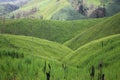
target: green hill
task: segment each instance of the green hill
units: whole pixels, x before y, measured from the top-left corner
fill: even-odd
[[[70,40],[64,43],[64,44],[74,50],[75,50],[81,46],[94,40],[104,37],[114,34],[116,34],[120,33],[120,13],[117,14],[105,20],[100,22],[96,25],[87,29],[87,30],[78,35]]]
[[[20,14],[21,17],[28,17],[32,16],[37,18],[41,18],[42,16],[42,19],[50,19],[52,15],[61,9],[65,7],[70,5],[70,3],[66,0],[57,0],[59,1],[55,0],[30,0],[28,3],[13,13],[18,14]],[[24,15],[21,15],[22,14]]]
[[[61,78],[62,79],[64,75],[63,74],[64,70],[63,70],[59,61],[57,60],[61,60],[63,57],[64,56],[71,52],[72,50],[64,46],[57,43],[46,40],[41,39],[33,37],[20,36],[16,35],[0,34],[0,80],[4,80],[2,79],[9,80],[14,80],[12,79],[19,80],[32,80],[30,79],[37,80],[45,80],[46,77],[44,71],[45,63],[46,61],[46,71],[50,70],[49,69],[47,65],[50,64],[52,69],[51,72],[51,79],[57,79]],[[61,72],[60,73],[56,72],[59,71],[61,68]]]
[[[82,15],[77,11],[73,8],[69,0],[30,0],[27,4],[21,7],[19,7],[21,8],[11,13],[11,17],[13,17],[13,14],[15,18],[27,18],[25,17],[34,18],[43,19],[47,20],[45,19],[49,20],[47,19],[62,20],[74,20],[82,18],[88,18],[86,17],[85,17]]]
[[[85,16],[81,14],[72,7],[70,6],[68,7],[66,7],[60,10],[54,14],[51,18],[53,20],[76,20],[83,19],[87,19],[87,17],[85,17]]]
[[[9,19],[11,20],[0,20],[0,32],[3,33],[21,35],[32,36],[37,37],[43,39],[45,39],[58,42],[61,43],[63,43],[68,40],[72,38],[83,31],[94,25],[103,20],[104,19],[91,19],[72,21],[56,21],[42,20],[44,21],[37,19],[13,19],[15,20]]]
[[[97,6],[102,7],[104,6],[101,4],[104,4],[106,9],[106,13],[107,12],[106,14],[105,12],[106,16],[110,16],[114,14],[119,12],[120,11],[119,7],[119,3],[113,0],[112,1],[106,0],[101,1],[97,0],[88,0],[90,1],[83,0],[83,4],[80,0],[40,0],[42,1],[36,0],[30,0],[28,3],[21,7],[17,10],[10,14],[13,15],[13,13],[15,17],[18,18],[22,18],[29,17],[34,18],[47,19],[64,20],[74,20],[87,18],[92,16],[89,15],[96,15],[92,13],[99,7]],[[86,15],[85,15],[79,12],[80,10],[80,5],[81,5],[84,4],[83,9],[84,9],[88,12],[84,14],[88,14]],[[113,11],[112,10],[113,8],[117,9]]]
[[[38,56],[42,58],[50,58],[54,60],[54,59],[57,60],[62,58],[62,56],[64,56],[71,52],[71,51],[73,51],[68,48],[64,46],[57,43],[41,39],[32,37],[19,36],[11,35],[2,35],[1,33],[0,38],[0,50],[4,49],[5,50],[13,49],[11,50],[17,50],[18,52],[21,51],[27,54],[34,55]]]
[[[31,19],[17,19],[11,20],[13,19],[5,20],[0,20],[0,34],[0,47],[0,80],[46,80],[46,72],[50,72],[50,80],[90,80],[90,69],[93,64],[95,68],[95,79],[97,80],[99,72],[98,69],[98,65],[101,61],[103,64],[103,72],[105,75],[105,79],[108,80],[112,79],[114,80],[118,80],[120,79],[119,75],[120,69],[119,70],[120,62],[120,31],[119,27],[120,13],[112,17],[99,19],[92,19],[69,21],[51,21],[47,20]],[[65,45],[60,44],[60,43],[64,43],[65,41]],[[9,35],[11,34],[16,34],[14,35]],[[70,48],[66,47],[69,46]],[[39,38],[34,38],[37,37]],[[51,42],[54,41],[56,42]]]
[[[86,76],[86,80],[89,80],[90,77],[88,76],[89,74],[89,70],[92,65],[94,65],[96,70],[95,73],[95,79],[97,79],[98,75],[98,65],[101,61],[103,64],[103,72],[105,75],[105,77],[107,80],[112,79],[119,80],[120,77],[118,77],[120,69],[119,68],[120,62],[119,64],[120,60],[120,44],[119,46],[120,42],[120,34],[116,34],[116,35],[109,36],[101,39],[96,40],[82,46],[78,49],[69,55],[65,58],[67,62],[71,65],[75,66],[79,66],[79,67],[81,70],[82,74],[79,76],[81,76],[81,80],[85,78]]]

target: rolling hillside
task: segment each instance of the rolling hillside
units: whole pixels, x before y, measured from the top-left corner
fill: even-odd
[[[47,20],[31,19],[6,19],[8,20],[2,19],[0,21],[0,80],[46,80],[47,76],[47,74],[50,74],[50,80],[90,80],[90,73],[92,64],[95,68],[95,77],[93,77],[97,80],[100,71],[99,70],[98,66],[101,62],[102,64],[102,71],[105,76],[105,80],[119,80],[120,78],[119,74],[120,70],[119,65],[120,67],[120,17],[120,13],[108,18],[94,19],[79,20],[69,21],[51,21]]]
[[[46,62],[46,71],[50,70],[49,69],[48,64],[50,64],[51,68],[51,79],[55,79],[64,78],[63,76],[64,71],[61,66],[61,63],[57,60],[61,60],[63,56],[64,56],[71,52],[72,50],[64,46],[57,43],[46,40],[41,39],[33,37],[20,36],[16,35],[0,34],[0,73],[3,73],[1,74],[0,75],[0,80],[14,80],[12,79],[19,80],[31,80],[29,79],[38,80],[45,80],[46,76],[45,75],[44,69],[45,65]],[[55,73],[60,70],[62,71],[59,73]]]
[[[91,78],[86,76],[89,75],[89,68],[93,65],[94,65],[96,70],[95,72],[96,74],[95,75],[95,79],[97,79],[98,74],[96,73],[99,73],[98,70],[98,65],[101,61],[103,64],[103,72],[105,75],[106,80],[112,79],[117,80],[119,80],[120,77],[118,77],[120,69],[119,67],[120,63],[119,64],[120,60],[120,34],[115,34],[117,35],[113,35],[106,37],[96,40],[93,41],[80,47],[72,53],[67,56],[64,58],[67,63],[73,66],[77,66],[81,69],[82,73],[80,76],[81,76],[81,80],[85,78],[87,79],[85,80],[89,80],[89,78]]]
[[[0,50],[4,49],[5,50],[10,50],[8,49],[13,50],[17,50],[19,53],[19,51],[23,52],[27,54],[33,55],[33,56],[35,55],[39,57],[47,59],[48,58],[50,58],[54,60],[54,59],[57,60],[61,58],[63,57],[61,56],[64,56],[71,52],[71,51],[73,51],[68,48],[64,46],[57,43],[45,40],[39,39],[40,38],[28,37],[23,36],[7,35],[0,35]]]
[[[14,34],[20,35],[31,36],[37,37],[43,39],[45,39],[61,43],[65,43],[64,42],[71,39],[75,36],[92,26],[103,20],[104,19],[93,19],[73,21],[56,21],[42,20],[44,21],[37,19],[13,19],[15,20],[9,19],[11,20],[0,20],[0,31],[1,33]]]
[[[114,34],[116,34],[120,33],[120,13],[117,14],[105,20],[100,22],[96,25],[92,27],[91,27],[85,31],[75,37],[68,41],[64,43],[64,44],[74,50],[78,49],[79,47],[94,40],[104,37]]]

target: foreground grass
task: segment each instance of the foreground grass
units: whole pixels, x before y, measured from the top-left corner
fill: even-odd
[[[64,46],[57,43],[41,39],[32,37],[19,36],[11,35],[2,35],[1,33],[0,38],[0,49],[2,49],[9,50],[9,49],[21,51],[28,54],[33,55],[40,56],[38,57],[45,58],[50,58],[54,60],[54,59],[56,60],[60,59],[64,56],[71,52],[72,50]]]
[[[120,53],[119,55],[120,49],[120,34],[116,34],[118,35],[114,35],[107,37],[103,38],[99,40],[94,41],[81,47],[77,50],[73,52],[68,48],[57,43],[52,42],[35,38],[34,37],[32,41],[32,37],[19,36],[11,35],[0,35],[0,80],[14,80],[12,79],[19,80],[46,80],[46,76],[44,72],[45,61],[47,63],[47,67],[46,70],[49,71],[48,64],[50,64],[51,68],[50,73],[51,71],[51,75],[50,79],[53,80],[89,80],[90,78],[90,76],[89,71],[91,66],[94,65],[95,67],[96,72],[95,79],[97,79],[98,68],[97,68],[100,61],[104,62],[103,63],[103,72],[105,75],[106,80],[115,79],[115,80],[119,80],[119,74],[120,68],[119,70],[120,61],[120,57],[119,59]],[[66,68],[63,67],[63,64],[66,65]],[[64,62],[59,62],[62,60]],[[68,54],[70,55],[65,55]]]
[[[72,50],[64,46],[57,43],[46,40],[41,39],[32,37],[18,36],[5,34],[1,34],[0,37],[0,80],[35,80],[45,80],[46,78],[46,74],[44,72],[45,60],[48,66],[48,64],[50,64],[52,69],[51,70],[51,79],[53,80],[60,79],[64,79],[64,69],[62,67],[62,63],[57,60],[61,60],[63,57],[64,56],[71,52]],[[47,70],[49,70],[47,65],[46,71]],[[57,72],[60,71],[59,73]]]
[[[120,77],[118,76],[119,74],[120,68],[119,70],[120,60],[120,44],[119,46],[120,42],[120,34],[116,34],[116,35],[109,36],[101,39],[96,40],[82,46],[75,51],[64,58],[67,63],[73,66],[79,66],[80,69],[85,69],[81,72],[82,74],[80,75],[82,79],[81,80],[85,78],[85,80],[89,80],[90,77],[87,77],[88,74],[89,76],[89,68],[93,65],[95,66],[96,72],[95,79],[97,79],[98,73],[98,65],[101,61],[103,64],[103,72],[105,75],[106,80],[114,79],[115,80],[119,80]],[[81,76],[82,75],[84,76]],[[85,77],[86,76],[86,79]]]

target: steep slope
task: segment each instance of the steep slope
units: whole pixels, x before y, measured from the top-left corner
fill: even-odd
[[[67,7],[66,7],[60,10],[53,15],[51,19],[54,20],[74,20],[83,19],[87,19],[89,17],[85,17],[85,16],[81,14],[77,11],[71,6]]]
[[[103,20],[104,19],[90,19],[86,20],[70,21],[52,21],[42,20],[44,21],[37,19],[17,19],[11,20],[12,19],[8,20],[0,20],[0,31],[1,33],[14,34],[24,35],[29,36],[33,36],[41,38],[41,39],[45,39],[58,42],[61,43],[63,43],[68,40],[72,38],[92,26]]]
[[[70,1],[72,5],[75,9],[76,10],[81,14],[85,16],[91,17],[94,18],[92,17],[96,18],[99,18],[109,16],[111,16],[119,12],[120,12],[120,8],[119,10],[120,5],[120,1],[116,0],[70,0]]]
[[[99,18],[104,17],[111,16],[119,12],[120,12],[120,7],[119,9],[120,5],[120,1],[116,0],[69,0],[69,1],[71,4],[71,6],[67,7],[64,8],[55,13],[52,17],[52,19],[61,20],[75,20],[79,19],[92,18]]]
[[[39,57],[47,59],[47,58],[50,59],[50,58],[54,60],[56,60],[60,59],[64,56],[71,52],[71,51],[73,51],[68,48],[64,46],[57,43],[45,40],[39,39],[40,38],[28,37],[23,36],[7,35],[2,35],[1,33],[0,38],[0,50],[15,50],[19,52],[20,51],[27,54],[35,56],[39,56]]]
[[[96,40],[82,46],[72,53],[70,55],[66,56],[64,61],[71,65],[76,66],[79,68],[82,73],[83,74],[79,75],[81,77],[80,80],[84,79],[89,80],[90,77],[87,75],[90,75],[89,72],[91,66],[93,65],[95,68],[95,79],[99,78],[98,77],[98,67],[99,63],[101,63],[102,61],[103,67],[103,72],[105,75],[105,79],[110,80],[108,79],[112,79],[119,80],[120,77],[115,77],[119,75],[120,67],[119,69],[120,61],[120,34],[115,34],[117,35],[112,35],[107,37]]]
[[[106,20],[100,22],[96,25],[90,28],[82,33],[78,35],[72,39],[64,43],[64,44],[74,50],[75,50],[81,46],[87,43],[92,41],[93,40],[94,40],[107,36],[114,34],[116,34],[120,33],[120,13],[117,14],[111,17]]]
[[[69,6],[71,4],[66,0],[30,0],[32,1],[28,1],[30,2],[28,3],[24,6],[22,7],[18,10],[13,13],[15,13],[17,18],[22,17],[31,17],[29,16],[33,17],[32,16],[36,18],[46,19],[50,19],[52,15],[58,11],[66,6]]]
[[[111,16],[119,12],[120,12],[120,1],[116,0],[88,0],[90,1],[84,0],[24,0],[18,1],[20,0],[14,0],[10,1],[8,0],[4,0],[6,1],[2,1],[0,4],[4,4],[6,5],[10,4],[11,6],[15,5],[20,7],[20,9],[18,9],[15,11],[14,11],[14,7],[10,12],[9,7],[4,11],[5,14],[6,12],[6,17],[9,18],[27,18],[25,17],[33,18],[46,19],[63,20],[74,20],[87,18],[91,17],[98,18],[109,16]],[[3,10],[5,9],[0,8],[0,9],[3,13]],[[3,15],[3,14],[4,13],[0,14]],[[10,14],[8,13],[11,12]],[[3,5],[2,7],[4,7]],[[12,12],[13,10],[14,12]]]

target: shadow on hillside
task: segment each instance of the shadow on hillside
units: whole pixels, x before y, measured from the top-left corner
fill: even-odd
[[[90,15],[90,17],[95,18],[101,18],[106,16],[106,8],[99,7],[93,11]]]

